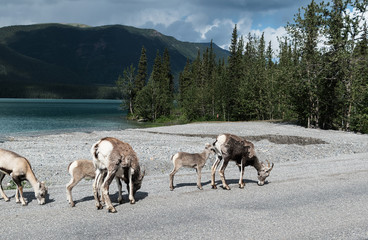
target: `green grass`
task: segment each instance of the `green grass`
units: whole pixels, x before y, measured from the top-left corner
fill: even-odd
[[[11,180],[4,189],[7,190],[12,190],[17,188],[17,187],[16,183],[12,180]],[[31,187],[30,184],[26,181],[22,181],[22,186],[25,188],[29,188]]]

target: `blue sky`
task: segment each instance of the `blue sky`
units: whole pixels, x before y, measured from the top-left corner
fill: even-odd
[[[277,36],[285,34],[284,27],[288,21],[292,21],[294,15],[300,7],[308,5],[311,0],[0,0],[0,27],[12,25],[18,25],[42,23],[78,23],[96,26],[115,24],[127,25],[142,28],[153,28],[166,35],[172,36],[182,41],[197,42],[208,42],[212,39],[218,45],[228,50],[233,28],[237,24],[239,35],[247,36],[249,32],[259,34],[264,32],[266,41],[272,41],[274,48],[277,48]]]

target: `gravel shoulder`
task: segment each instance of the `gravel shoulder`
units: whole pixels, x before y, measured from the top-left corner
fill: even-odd
[[[50,196],[47,205],[38,206],[31,188],[25,191],[30,204],[26,207],[15,204],[14,196],[15,190],[5,191],[12,198],[8,204],[0,197],[0,207],[8,220],[0,226],[1,232],[15,238],[26,237],[33,239],[40,238],[39,231],[51,235],[55,238],[84,239],[90,238],[135,239],[179,239],[191,237],[209,239],[240,237],[247,239],[265,238],[280,239],[368,239],[368,192],[367,188],[368,176],[368,135],[337,131],[327,131],[316,129],[308,129],[290,124],[261,122],[228,122],[224,123],[200,123],[142,129],[129,129],[121,131],[99,131],[87,133],[79,132],[39,136],[10,137],[0,144],[0,148],[12,150],[28,158],[38,179],[46,182],[49,187]],[[67,172],[67,166],[71,161],[82,158],[91,159],[90,146],[101,138],[107,136],[116,137],[132,145],[146,171],[146,175],[142,188],[137,194],[138,201],[135,205],[125,204],[117,206],[118,214],[108,214],[105,210],[95,211],[92,193],[91,181],[83,181],[74,188],[73,197],[77,203],[76,208],[70,208],[66,202],[65,185],[70,178]],[[268,182],[263,188],[256,185],[256,170],[246,167],[245,177],[247,184],[244,190],[237,188],[238,171],[234,164],[229,164],[226,173],[232,191],[210,189],[210,169],[215,157],[209,160],[202,175],[203,191],[197,190],[195,186],[196,178],[194,169],[181,169],[176,175],[174,183],[177,187],[173,192],[169,191],[169,182],[168,175],[172,169],[171,155],[179,151],[198,152],[202,151],[206,143],[212,143],[219,133],[231,133],[245,137],[254,143],[259,159],[276,163]],[[111,192],[113,201],[117,197],[114,183]],[[4,186],[10,180],[7,176],[3,182]],[[111,221],[117,228],[109,228]],[[48,225],[43,224],[46,218]],[[216,180],[220,180],[217,173]]]

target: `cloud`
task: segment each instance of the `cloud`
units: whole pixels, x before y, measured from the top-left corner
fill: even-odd
[[[273,54],[276,56],[278,53],[279,49],[279,45],[278,38],[283,37],[281,36],[286,36],[287,33],[285,28],[284,27],[280,27],[276,29],[268,27],[267,28],[260,30],[261,29],[253,30],[252,29],[251,34],[260,37],[263,33],[266,44],[267,47],[270,41],[271,43],[271,45],[273,50]]]
[[[270,40],[276,45],[276,35],[283,32],[282,27],[290,20],[299,7],[308,4],[310,0],[275,0],[269,1],[247,0],[145,0],[26,0],[2,0],[0,11],[0,26],[53,22],[68,23],[80,23],[95,26],[114,24],[120,24],[143,28],[152,28],[166,35],[170,35],[182,41],[199,42],[208,42],[212,40],[218,45],[227,50],[231,39],[231,34],[236,23],[240,35],[247,36],[249,32],[260,34],[264,31],[266,40]]]

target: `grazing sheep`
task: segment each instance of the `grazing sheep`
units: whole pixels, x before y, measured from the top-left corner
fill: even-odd
[[[39,182],[36,177],[34,173],[28,160],[14,152],[2,149],[0,149],[0,192],[5,201],[9,201],[9,199],[4,192],[1,184],[5,174],[10,175],[17,186],[15,197],[17,203],[21,202],[23,206],[28,205],[23,196],[23,190],[22,181],[26,180],[30,183],[33,188],[35,193],[35,197],[37,198],[38,204],[42,205],[45,204],[45,198],[47,194],[47,188],[44,182]]]
[[[107,206],[108,212],[116,212],[116,210],[113,206],[109,197],[109,186],[114,178],[118,175],[122,174],[128,186],[129,198],[131,204],[135,203],[134,196],[137,190],[139,190],[141,186],[145,172],[141,172],[137,155],[130,145],[115,138],[107,137],[100,140],[92,146],[91,151],[93,158],[93,162],[96,169],[96,174],[93,186],[97,210],[102,208],[99,197],[100,190],[101,190],[101,194]]]
[[[79,159],[81,160],[76,160],[72,162],[68,165],[68,171],[71,176],[71,180],[70,181],[66,186],[67,199],[71,206],[72,207],[76,206],[72,198],[72,194],[71,192],[74,186],[76,186],[81,180],[85,178],[88,179],[94,179],[96,174],[95,171],[96,171],[92,161],[91,160]],[[120,176],[118,172],[115,178],[115,179],[118,185],[118,203],[122,203],[123,198],[122,197],[122,185],[120,181],[120,179],[121,179],[126,182],[125,178],[120,174]],[[104,202],[103,198],[101,202]]]
[[[274,163],[271,167],[269,161],[267,166],[261,162],[255,154],[254,145],[250,142],[242,138],[235,135],[227,134],[220,134],[217,138],[213,145],[217,154],[217,158],[213,165],[211,169],[211,184],[213,189],[217,189],[215,182],[215,172],[217,167],[222,160],[224,160],[219,172],[223,185],[224,189],[230,190],[230,187],[227,185],[224,173],[229,161],[235,161],[239,168],[240,172],[239,187],[244,188],[243,178],[245,166],[253,166],[257,170],[258,174],[258,185],[260,186],[264,185],[265,180],[269,175],[274,165]]]

